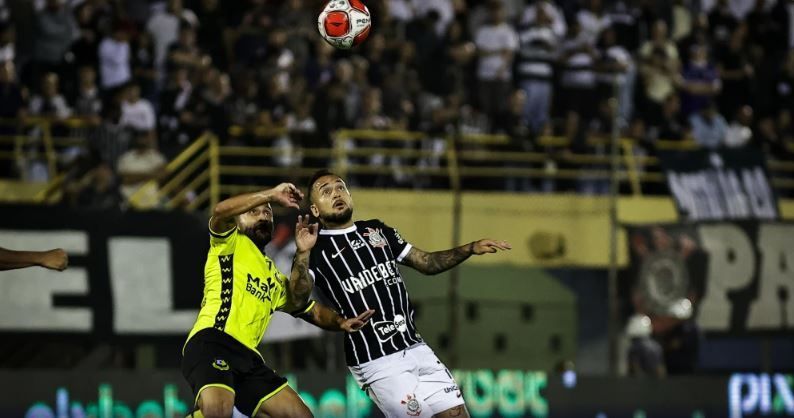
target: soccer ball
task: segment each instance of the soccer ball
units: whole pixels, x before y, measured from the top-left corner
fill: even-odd
[[[370,12],[361,0],[330,0],[321,13],[318,20],[318,28],[321,35],[328,43],[337,48],[342,49],[349,49],[362,43],[368,36],[370,32],[371,22]]]

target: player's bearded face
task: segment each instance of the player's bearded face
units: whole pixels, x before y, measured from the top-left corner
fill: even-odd
[[[274,229],[273,222],[268,220],[258,220],[254,223],[242,226],[241,231],[247,236],[261,249],[271,241]]]

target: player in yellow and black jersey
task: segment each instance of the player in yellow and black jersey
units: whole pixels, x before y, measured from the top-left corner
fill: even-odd
[[[204,296],[198,317],[183,349],[182,371],[196,395],[194,418],[231,418],[233,406],[250,417],[269,417],[278,418],[311,417],[310,411],[282,377],[269,368],[256,348],[276,310],[287,312],[325,329],[354,332],[363,327],[373,312],[369,311],[352,320],[344,318],[328,308],[309,300],[313,284],[307,268],[309,251],[317,241],[318,224],[308,224],[308,218],[298,217],[295,234],[297,250],[290,277],[284,276],[264,253],[264,247],[270,240],[273,230],[273,215],[271,203],[297,209],[303,195],[294,185],[285,183],[269,190],[236,196],[218,203],[210,220],[210,248],[205,266]]]

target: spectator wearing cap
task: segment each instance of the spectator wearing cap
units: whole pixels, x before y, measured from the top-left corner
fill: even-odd
[[[514,54],[518,47],[518,38],[514,29],[504,21],[504,13],[502,4],[498,1],[490,1],[489,6],[489,22],[480,28],[475,37],[475,43],[478,49],[479,57],[477,72],[480,106],[483,112],[492,119],[496,117],[506,109],[507,98],[510,93],[512,81],[512,69]]]
[[[101,83],[102,88],[107,92],[111,93],[128,83],[132,79],[129,39],[129,34],[125,25],[118,23],[114,25],[112,35],[104,38],[99,46],[99,63]]]

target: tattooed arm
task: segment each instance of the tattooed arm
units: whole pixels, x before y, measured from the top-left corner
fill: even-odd
[[[426,252],[413,246],[405,258],[402,263],[417,270],[423,274],[432,275],[438,274],[453,268],[467,259],[472,255],[479,255],[487,253],[494,253],[500,250],[508,250],[512,248],[506,241],[496,241],[487,239],[483,239],[455,248],[442,251],[430,252]]]
[[[287,311],[299,309],[306,306],[309,300],[313,286],[313,281],[308,270],[310,251],[316,243],[318,231],[318,224],[309,224],[309,215],[305,216],[298,216],[295,232],[295,237],[297,250],[293,260],[293,263],[289,280],[287,284]]]
[[[355,332],[361,329],[375,312],[374,310],[370,310],[366,311],[357,317],[349,319],[341,316],[335,311],[319,303],[315,303],[312,310],[298,317],[312,324],[323,329],[331,331],[344,331],[350,333]]]

